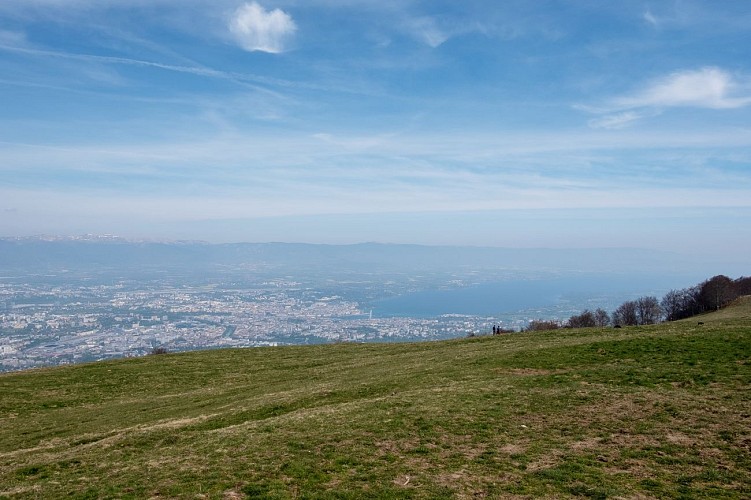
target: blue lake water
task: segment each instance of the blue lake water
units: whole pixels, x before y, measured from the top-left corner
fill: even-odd
[[[641,295],[655,295],[659,298],[671,288],[685,287],[684,281],[672,276],[629,276],[589,275],[535,280],[518,280],[483,284],[462,288],[442,290],[431,290],[415,292],[374,302],[373,313],[379,316],[398,316],[431,317],[446,314],[489,316],[529,309],[553,307],[562,301],[583,304],[582,309],[587,307],[591,300],[606,297],[614,301],[625,301]]]

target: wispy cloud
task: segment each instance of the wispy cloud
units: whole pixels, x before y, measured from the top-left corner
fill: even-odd
[[[0,29],[0,44],[4,45],[19,46],[26,44],[26,35],[21,32],[4,30]]]
[[[744,2],[716,2],[701,0],[677,0],[673,1],[650,2],[643,12],[642,17],[646,23],[656,29],[679,32],[685,30],[689,30],[695,35],[699,33],[704,33],[736,31],[747,32],[751,23],[751,13]]]
[[[271,53],[277,53],[284,52],[289,41],[297,30],[296,24],[290,15],[279,9],[268,11],[256,2],[241,5],[233,14],[229,22],[229,30],[242,48],[248,51],[259,51]]]
[[[588,123],[590,127],[597,129],[623,129],[648,116],[654,116],[660,113],[654,112],[625,111],[620,113],[612,114],[590,120]]]
[[[729,73],[717,67],[706,67],[696,70],[688,70],[676,72],[651,82],[644,89],[633,94],[615,99],[614,104],[619,107],[626,108],[653,107],[692,107],[718,109],[729,109],[743,107],[751,104],[751,88],[748,82],[742,82]]]
[[[407,30],[414,38],[424,43],[433,48],[435,48],[441,45],[450,38],[451,34],[439,27],[437,22],[434,18],[428,17],[418,17],[410,20],[407,24]]]
[[[298,192],[302,199],[319,198],[324,191],[336,189],[324,196],[328,208],[351,209],[350,196],[368,196],[377,191],[386,196],[400,190],[414,194],[414,200],[438,197],[445,203],[465,204],[481,193],[494,205],[500,202],[493,193],[504,192],[503,201],[521,202],[517,193],[543,188],[590,197],[601,189],[662,185],[664,190],[725,185],[747,190],[750,180],[744,171],[718,170],[733,177],[717,179],[717,170],[705,168],[718,162],[718,147],[740,156],[733,162],[748,162],[749,132],[720,130],[713,133],[654,134],[637,132],[544,134],[524,134],[405,137],[394,135],[361,136],[301,135],[286,138],[227,133],[209,140],[199,138],[189,141],[56,147],[39,144],[0,143],[0,177],[10,186],[27,187],[38,186],[41,178],[48,178],[68,189],[99,192],[103,190],[126,191],[131,184],[147,186],[152,193],[192,191],[196,185],[204,193],[241,193],[273,198],[282,193]],[[685,156],[707,159],[694,165],[686,165]],[[616,156],[631,158],[627,166],[619,166]],[[723,157],[720,166],[733,160]],[[649,154],[638,153],[645,148],[652,150]],[[675,168],[677,154],[682,166]],[[411,198],[405,194],[400,204]]]
[[[628,94],[612,98],[597,106],[581,105],[575,108],[602,116],[589,120],[588,125],[593,128],[610,129],[625,128],[645,118],[656,116],[668,108],[694,108],[720,110],[736,109],[751,105],[751,79],[743,79],[717,67],[705,67],[697,69],[678,71],[650,81],[637,90]]]
[[[203,76],[226,78],[230,76],[227,73],[203,67],[191,66],[174,65],[144,60],[112,56],[106,56],[55,51],[49,50],[4,44],[0,44],[0,50],[24,53],[29,55],[50,57],[83,61],[109,63],[138,66],[152,67],[166,70]]]
[[[266,84],[276,86],[285,87],[294,86],[289,82],[250,75],[218,70],[203,66],[192,66],[168,64],[159,62],[132,58],[63,52],[20,46],[7,45],[0,43],[0,50],[22,53],[29,55],[87,62],[156,68],[156,69],[216,79],[226,80],[283,99],[282,95],[265,87]]]
[[[170,64],[152,60],[71,52],[66,52],[31,46],[27,44],[19,45],[4,42],[0,37],[0,51],[15,52],[33,56],[78,61],[90,63],[130,66],[137,66],[232,82],[238,85],[284,101],[288,100],[288,96],[284,94],[285,90],[293,89],[323,91],[359,95],[380,95],[380,90],[369,84],[365,85],[358,80],[340,78],[338,81],[322,82],[283,79],[251,73],[221,70],[199,64]],[[36,86],[35,87],[75,91],[75,89],[49,85],[43,82],[35,82],[6,79],[0,79],[5,84]],[[107,75],[91,73],[90,76],[101,81]],[[76,71],[77,76],[92,71],[91,69],[84,68]],[[110,80],[119,84],[122,80],[116,79],[114,75],[110,75]]]
[[[62,147],[0,142],[0,207],[17,208],[19,214],[0,218],[0,234],[20,234],[32,227],[38,232],[72,231],[70,224],[83,228],[101,227],[113,232],[129,226],[137,236],[153,224],[162,224],[158,233],[181,222],[246,218],[322,216],[328,214],[374,214],[374,221],[385,214],[411,212],[448,214],[457,211],[584,209],[659,207],[749,207],[751,179],[745,170],[707,168],[719,154],[736,154],[738,164],[748,165],[750,131],[718,129],[698,132],[576,131],[553,133],[476,133],[415,135],[350,133],[266,135],[236,133],[161,141],[69,144]],[[709,160],[688,166],[685,159],[706,155]],[[275,238],[298,238],[295,232]],[[474,225],[470,216],[466,227]]]
[[[651,12],[652,11],[648,9],[643,13],[643,18],[646,22],[655,27],[659,26],[659,21],[655,15]]]

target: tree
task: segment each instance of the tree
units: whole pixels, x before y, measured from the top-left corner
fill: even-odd
[[[571,316],[567,322],[567,326],[571,328],[584,328],[593,327],[597,326],[594,313],[588,310],[584,310],[581,314]]]
[[[644,296],[636,300],[638,324],[641,325],[649,325],[659,323],[661,316],[661,310],[659,302],[657,298],[653,296]]]
[[[738,296],[751,295],[751,277],[740,277],[734,281],[735,289],[735,294]]]
[[[682,289],[682,307],[680,315],[681,319],[693,316],[702,312],[703,310],[699,300],[700,286],[698,285],[693,287]]]
[[[661,306],[664,316],[667,321],[673,321],[690,317],[700,313],[703,309],[699,302],[699,287],[691,287],[678,290],[671,290],[664,296],[661,302]]]
[[[723,275],[718,275],[696,286],[677,290],[671,290],[665,295],[660,304],[666,321],[673,321],[690,317],[709,311],[713,311],[725,306],[739,296],[751,294],[751,278],[743,277],[733,280]]]
[[[683,299],[682,290],[671,290],[665,294],[661,301],[661,305],[666,321],[674,321],[681,318],[681,314],[683,307]]]
[[[723,307],[736,298],[734,291],[735,285],[733,281],[729,277],[722,275],[717,275],[700,285],[699,299],[704,311],[708,311],[717,310]]]
[[[638,325],[637,305],[636,301],[626,301],[617,308],[613,313],[612,318],[612,322],[614,325],[627,326],[633,326]]]
[[[608,313],[601,308],[599,308],[594,312],[595,326],[600,327],[604,327],[609,326],[610,322],[610,317]]]

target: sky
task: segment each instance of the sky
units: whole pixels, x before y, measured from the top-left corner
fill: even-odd
[[[3,0],[0,4],[0,236],[110,234],[139,238],[334,243],[378,242],[519,247],[635,247],[744,258],[751,247],[751,6],[747,0],[500,1],[320,0]]]

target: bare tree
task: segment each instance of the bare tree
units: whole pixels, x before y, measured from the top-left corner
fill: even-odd
[[[627,301],[622,304],[613,312],[612,321],[614,325],[629,326],[633,326],[638,325],[637,305],[636,301]]]
[[[636,301],[638,322],[641,325],[649,325],[659,323],[661,316],[661,310],[659,302],[657,298],[653,296],[644,296],[646,297],[641,297]]]
[[[567,326],[573,328],[584,328],[593,327],[597,326],[594,313],[588,310],[584,310],[581,314],[571,316],[567,322]]]
[[[716,310],[725,306],[733,300],[742,295],[751,295],[751,278],[740,278],[733,280],[723,275],[718,275],[696,286],[682,289],[669,291],[663,298],[660,304],[666,320],[671,321],[691,317],[706,312]]]
[[[666,321],[674,321],[681,318],[681,312],[683,308],[683,295],[682,290],[671,290],[665,294],[661,301],[661,305]]]
[[[735,298],[734,289],[734,282],[729,277],[722,275],[718,275],[704,282],[700,287],[700,301],[705,311],[717,310],[726,305]]]
[[[598,308],[594,313],[595,325],[598,327],[607,327],[610,323],[610,317],[608,313],[604,310],[602,308]]]
[[[736,296],[751,295],[751,277],[740,277],[734,281],[735,287]]]

